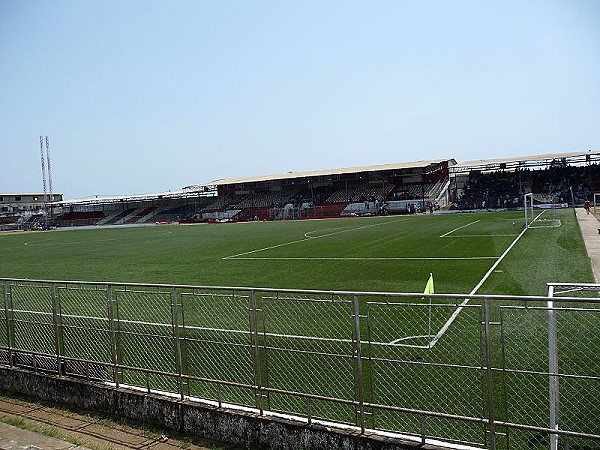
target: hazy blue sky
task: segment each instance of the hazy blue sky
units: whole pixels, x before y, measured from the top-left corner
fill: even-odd
[[[392,1],[246,1],[54,1],[0,0],[0,192],[42,190],[38,135],[50,136],[54,189],[67,198],[157,192],[222,178],[453,157],[459,161],[550,152],[600,150],[600,0]]]

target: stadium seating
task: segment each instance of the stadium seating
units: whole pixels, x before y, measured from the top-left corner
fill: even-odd
[[[1,217],[0,218],[0,225],[7,225],[16,223],[21,219],[20,216],[3,216]]]
[[[139,208],[134,214],[126,219],[123,223],[128,224],[132,224],[145,221],[146,218],[151,216],[152,212],[158,208],[153,206],[151,207],[143,208]]]
[[[174,207],[172,208],[156,210],[156,214],[148,218],[145,222],[177,221],[179,221],[187,218],[198,210],[198,205],[184,205],[182,206]]]
[[[58,217],[55,221],[56,225],[61,226],[74,226],[95,225],[101,220],[105,218],[105,213],[102,211],[70,211]]]
[[[287,203],[287,195],[285,196],[280,192],[258,192],[245,198],[245,199],[231,206],[236,209],[240,209],[254,207],[263,207],[276,206],[283,205]]]
[[[373,201],[378,198],[381,201],[386,199],[388,194],[394,189],[394,185],[389,185],[384,188],[379,186],[375,187],[369,184],[363,184],[337,190],[328,197],[324,203],[350,203],[354,201]]]
[[[556,202],[573,202],[577,204],[582,204],[584,200],[592,197],[593,193],[600,191],[600,166],[594,164],[586,166],[573,166],[559,165],[540,170],[520,169],[510,172],[505,171],[483,172],[474,172],[470,174],[453,208],[465,210],[472,209],[511,208],[522,206],[524,193],[542,194],[554,197]]]
[[[112,215],[103,220],[99,222],[99,224],[104,225],[110,225],[115,224],[122,219],[136,211],[136,208],[129,208],[124,210],[119,213]]]
[[[86,220],[101,219],[105,217],[104,211],[71,211],[61,217],[61,220],[69,221]]]

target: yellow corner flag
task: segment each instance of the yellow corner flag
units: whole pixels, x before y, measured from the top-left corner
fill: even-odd
[[[434,294],[434,282],[433,275],[434,274],[430,273],[430,276],[427,282],[424,292],[424,294]],[[432,321],[432,299],[433,298],[429,297],[429,301],[428,322],[428,336],[431,337],[432,335],[431,331]]]
[[[424,292],[424,294],[434,294],[434,282],[433,275],[434,274],[430,273],[430,276],[427,282]]]

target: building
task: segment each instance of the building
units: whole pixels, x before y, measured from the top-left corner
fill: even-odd
[[[47,194],[36,192],[10,193],[0,193],[0,216],[16,214],[20,215],[39,214],[45,212],[45,205],[46,201],[63,201],[63,194],[57,193],[53,193],[51,197]]]

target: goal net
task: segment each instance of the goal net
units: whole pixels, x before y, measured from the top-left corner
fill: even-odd
[[[593,211],[594,215],[600,214],[600,193],[594,193],[593,196]]]
[[[541,194],[527,193],[524,197],[524,216],[526,228],[552,228],[561,226],[561,222],[558,217],[557,210],[567,205],[560,202],[560,196],[557,194]]]

